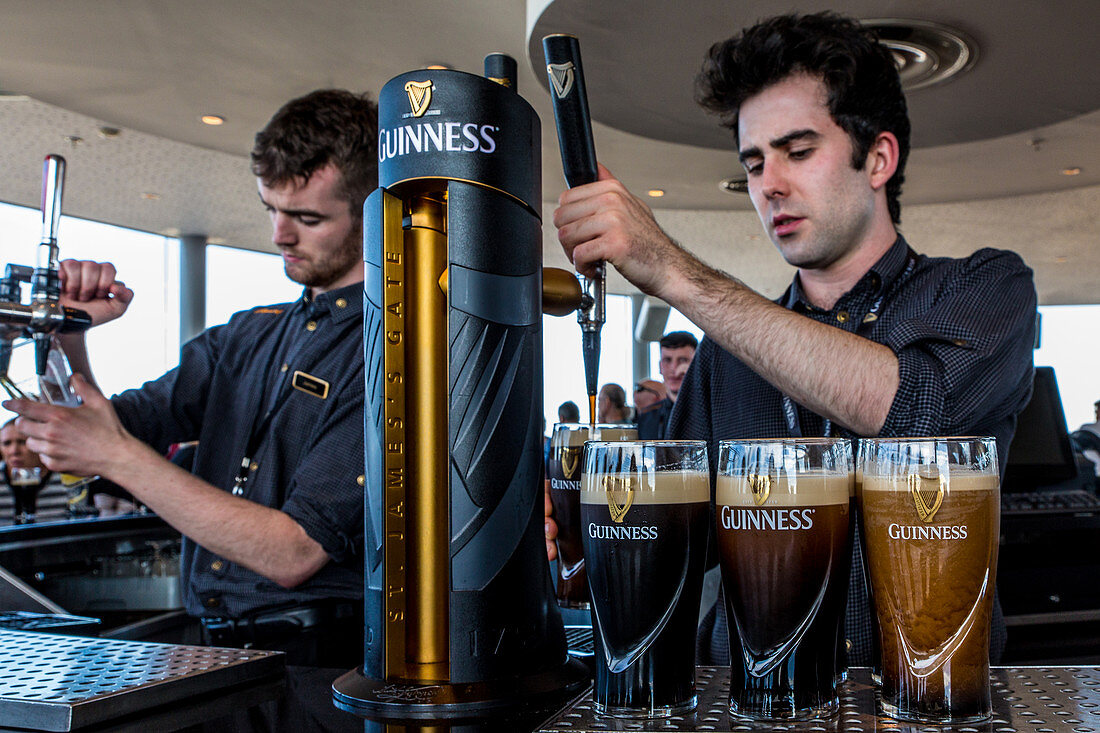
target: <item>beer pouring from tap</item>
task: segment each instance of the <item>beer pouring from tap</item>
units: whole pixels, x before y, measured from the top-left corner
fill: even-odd
[[[543,37],[543,46],[565,178],[569,188],[597,181],[597,166],[586,90],[577,37],[566,34],[554,34]],[[590,423],[596,423],[596,403],[602,327],[605,321],[606,289],[605,263],[599,262],[595,278],[583,278],[583,297],[577,312],[582,334],[582,349],[590,411]]]

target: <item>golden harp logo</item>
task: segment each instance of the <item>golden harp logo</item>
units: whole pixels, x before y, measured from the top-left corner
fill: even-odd
[[[629,510],[634,500],[634,487],[635,479],[630,477],[612,476],[604,476],[603,482],[611,518],[614,523],[622,523],[623,519]]]
[[[575,68],[573,62],[567,62],[563,64],[548,64],[547,69],[555,94],[560,99],[564,99],[570,92],[573,87],[575,75]]]
[[[925,477],[913,472],[907,476],[908,487],[918,515],[922,522],[931,523],[942,504],[945,493],[946,477],[942,474],[932,477]]]
[[[575,447],[562,447],[560,459],[564,479],[573,479],[578,468],[582,449],[579,445]]]
[[[770,495],[770,490],[773,482],[771,476],[767,474],[749,474],[747,478],[750,491],[755,505],[759,506],[764,504]]]
[[[404,89],[408,96],[413,118],[423,116],[430,106],[432,96],[433,84],[431,80],[421,82],[413,81],[409,81],[405,84]]]

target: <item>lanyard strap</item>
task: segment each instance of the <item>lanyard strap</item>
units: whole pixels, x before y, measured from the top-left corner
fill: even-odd
[[[797,406],[787,394],[783,393],[781,399],[782,407],[790,438],[799,438],[803,437]],[[885,285],[854,333],[864,338],[869,338],[885,296],[886,290]],[[910,275],[916,264],[918,258],[910,247],[907,253],[907,266],[897,281],[902,281]],[[823,437],[831,437],[832,431],[832,421],[828,418],[823,418]]]
[[[271,360],[264,369],[263,388],[246,444],[244,454],[236,473],[231,493],[236,497],[244,494],[253,461],[252,459],[271,422],[287,400],[278,398],[281,387],[271,383],[275,360]],[[282,343],[292,322],[293,305],[282,314],[276,344]],[[274,404],[268,409],[273,394],[276,398]],[[287,360],[291,359],[288,353]],[[268,393],[269,388],[272,392]]]

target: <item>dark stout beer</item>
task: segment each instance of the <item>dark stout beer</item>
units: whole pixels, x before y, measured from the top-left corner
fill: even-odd
[[[694,708],[695,639],[707,545],[709,509],[709,477],[702,470],[685,471],[585,474],[581,499],[581,517],[584,528],[584,548],[592,599],[596,676],[594,695],[598,711],[613,715],[640,717],[666,716]]]
[[[589,601],[584,556],[581,539],[583,530],[581,523],[579,498],[584,442],[590,438],[590,426],[583,424],[561,423],[556,425],[551,440],[551,447],[547,472],[554,515],[558,528],[558,578],[556,593],[559,607],[588,609]],[[614,441],[637,439],[637,429],[631,425],[597,425],[591,438],[595,440]]]
[[[731,659],[730,715],[761,720],[799,719],[832,715],[839,707],[837,692],[837,643],[847,588],[849,560],[850,475],[845,467],[843,472],[814,471],[764,474],[720,475],[717,482],[716,511],[717,532],[728,621]]]
[[[556,424],[552,437],[547,473],[554,516],[558,529],[557,543],[558,555],[558,576],[556,594],[559,607],[588,609],[589,605],[583,549],[581,542],[582,535],[579,498],[584,443],[588,438],[589,427],[583,424]]]
[[[999,491],[995,458],[990,471],[982,472],[953,465],[942,478],[936,465],[914,467],[911,473],[878,474],[868,469],[863,475],[863,520],[873,595],[878,617],[883,666],[882,707],[887,714],[905,719],[942,723],[974,722],[992,714],[988,655],[999,529]]]

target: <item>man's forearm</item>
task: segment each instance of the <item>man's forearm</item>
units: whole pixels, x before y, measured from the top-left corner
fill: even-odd
[[[883,427],[898,387],[898,361],[889,347],[797,314],[771,302],[732,277],[711,268],[684,251],[674,266],[661,296],[700,327],[714,341],[799,404],[861,435],[876,435]]]
[[[295,520],[283,512],[232,495],[205,482],[164,459],[149,447],[136,440],[127,448],[124,459],[104,475],[128,490],[169,524],[211,552],[250,569],[285,587],[293,587],[308,579],[329,560],[325,551]]]

